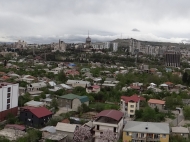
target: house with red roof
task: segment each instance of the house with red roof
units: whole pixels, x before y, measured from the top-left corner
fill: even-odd
[[[98,85],[94,85],[87,87],[86,90],[87,93],[98,93],[100,90],[100,86]]]
[[[175,88],[173,87],[175,86],[174,83],[170,82],[165,82],[166,86],[167,84],[169,89]]]
[[[151,99],[148,101],[148,105],[152,108],[153,108],[153,109],[157,107],[159,110],[163,110],[165,107],[165,101],[156,99]]]
[[[44,127],[47,122],[48,122],[50,118],[51,120],[52,114],[53,113],[46,108],[44,107],[34,107],[24,106],[26,107],[21,107],[20,110],[20,114],[19,118],[21,122],[22,121],[25,125],[27,125],[31,127],[39,128],[40,127]]]
[[[121,111],[115,110],[104,110],[102,111],[96,115],[96,119],[93,122],[94,129],[95,133],[94,138],[95,138],[95,142],[99,142],[102,134],[107,131],[109,130],[114,132],[112,133],[116,134],[115,135],[117,139],[116,141],[118,141],[122,132],[123,126],[123,119],[124,115]]]
[[[121,100],[120,107],[121,111],[127,116],[130,117],[134,117],[135,113],[135,110],[139,110],[140,104],[140,102],[145,100],[145,98],[137,95],[135,94],[129,97],[130,96],[121,96]]]

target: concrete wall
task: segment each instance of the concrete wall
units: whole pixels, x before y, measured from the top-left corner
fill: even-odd
[[[149,106],[154,109],[155,108],[157,107],[159,110],[163,110],[164,109],[164,105],[158,104],[156,104],[148,103]]]
[[[81,101],[80,100],[76,98],[76,100],[75,98],[72,102],[72,109],[73,111],[77,111],[79,106],[81,106]]]

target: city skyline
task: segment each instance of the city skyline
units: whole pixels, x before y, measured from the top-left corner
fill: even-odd
[[[0,27],[0,42],[14,42],[20,40],[18,39],[24,40],[28,43],[48,43],[56,41],[60,39],[66,42],[85,42],[85,39],[88,35],[88,31],[90,32],[90,36],[93,42],[98,41],[109,41],[118,38],[134,38],[140,40],[166,42],[177,42],[175,43],[183,42],[190,43],[190,26],[189,28],[190,21],[188,18],[190,15],[190,11],[188,7],[190,3],[188,0],[181,1],[173,0],[163,1],[165,0],[154,0],[156,1],[146,0],[140,1],[136,0],[132,1],[126,0],[120,0],[119,2],[115,0],[106,0],[102,1],[92,0],[85,0],[79,1],[73,0],[53,1],[49,0],[31,1],[10,0],[9,2],[2,0],[0,3],[0,16],[1,20]]]

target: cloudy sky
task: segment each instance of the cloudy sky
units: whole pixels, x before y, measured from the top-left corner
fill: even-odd
[[[188,0],[0,0],[0,41],[4,42],[11,41],[9,42],[16,41],[20,39],[24,40],[29,43],[48,43],[56,41],[60,39],[66,42],[84,42],[89,30],[90,36],[94,42],[99,41],[107,41],[119,38],[135,38],[139,40],[171,42],[190,42],[190,7],[189,9],[190,1]]]

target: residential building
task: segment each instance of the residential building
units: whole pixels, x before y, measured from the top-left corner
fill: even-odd
[[[61,107],[65,107],[72,110],[73,111],[77,111],[79,106],[81,106],[83,103],[87,105],[88,107],[89,103],[89,98],[86,96],[80,96],[73,94],[66,94],[68,95],[58,96],[57,95],[58,99],[58,105]]]
[[[19,118],[24,124],[28,126],[37,128],[45,126],[45,124],[50,120],[52,116],[52,112],[50,112],[47,108],[43,107],[34,107],[24,106],[26,107],[21,107],[20,110],[20,114]]]
[[[121,102],[120,107],[121,111],[126,115],[124,116],[133,117],[135,116],[135,111],[138,110],[139,110],[140,106],[140,101],[145,100],[145,98],[139,96],[135,94],[129,97],[127,96],[121,96]]]
[[[1,103],[0,108],[0,122],[6,119],[7,115],[10,113],[11,113],[15,116],[17,116],[18,110],[18,105],[19,89],[19,84],[13,84],[4,82],[0,82],[0,105]]]
[[[157,141],[162,142],[169,142],[169,137],[170,131],[169,124],[167,123],[162,123],[146,122],[132,121],[128,121],[125,125],[123,131],[123,142],[130,142],[128,141],[137,142],[153,142]]]
[[[189,129],[185,127],[171,127],[171,131],[172,135],[176,135],[184,137],[186,139],[190,138],[189,137]]]
[[[111,44],[113,44],[113,52],[117,52],[118,50],[118,43],[115,42]]]
[[[78,126],[79,125],[74,124],[70,124],[66,123],[58,122],[55,128],[57,130],[55,131],[62,134],[66,134],[67,135],[67,139],[68,141],[72,141],[73,139],[74,133],[76,129]]]
[[[94,86],[87,87],[86,90],[87,93],[98,93],[100,90],[100,86],[98,85],[92,85]]]
[[[63,41],[59,40],[59,42],[58,43],[54,43],[51,45],[53,49],[52,52],[57,52],[55,51],[64,52],[66,51],[66,48],[67,44]]]
[[[42,107],[46,105],[44,104],[46,103],[42,102],[32,100],[30,101],[25,103],[24,106],[37,107]]]
[[[96,115],[96,118],[93,122],[93,123],[95,134],[94,139],[95,137],[95,142],[99,142],[101,135],[104,132],[108,130],[109,130],[113,131],[117,139],[116,141],[118,141],[122,132],[123,124],[123,115],[125,115],[121,112],[117,110],[104,110],[102,111]]]
[[[71,86],[74,87],[80,86],[81,87],[85,88],[89,86],[90,86],[90,82],[89,81],[75,80],[68,80],[66,83],[66,84]]]
[[[63,133],[56,132],[56,130],[54,126],[47,126],[39,130],[42,132],[42,139],[46,141],[47,140],[59,142],[67,142],[67,135],[65,134],[61,134]]]
[[[160,110],[164,110],[165,108],[165,101],[156,99],[151,99],[148,101],[148,105],[152,108],[155,109],[153,108],[158,108]]]
[[[179,51],[169,51],[171,50],[165,52],[165,65],[167,66],[176,67],[180,67],[180,59],[181,55]]]
[[[37,83],[32,83],[27,85],[27,90],[28,92],[39,91],[41,87],[42,88],[47,86],[47,84],[43,82],[39,82]]]
[[[19,40],[19,41],[14,43],[13,46],[15,48],[22,49],[26,49],[27,47],[27,43],[24,41]]]

